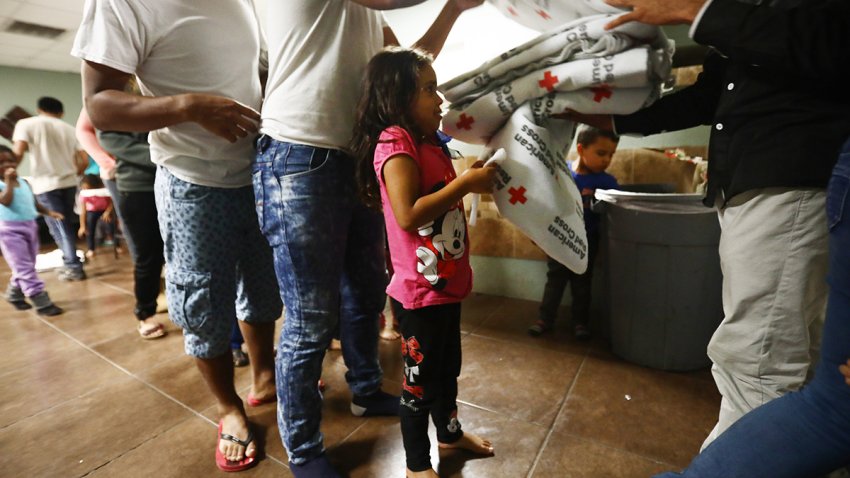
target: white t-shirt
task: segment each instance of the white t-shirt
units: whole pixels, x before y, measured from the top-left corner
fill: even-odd
[[[264,26],[269,42],[269,74],[262,114],[262,132],[278,140],[333,149],[344,149],[351,138],[364,72],[369,61],[383,46],[383,21],[380,13],[347,0],[275,0],[269,2]]]
[[[262,39],[252,0],[86,0],[83,17],[72,51],[73,56],[138,76],[142,93],[147,96],[167,96],[190,92],[212,94],[230,98],[257,110],[262,102],[259,67]],[[200,185],[229,188],[249,185],[254,151],[251,136],[232,143],[207,131],[194,122],[178,124],[152,132],[149,137],[153,162],[163,166],[180,179]]]
[[[13,141],[24,141],[28,145],[30,173],[29,179],[34,195],[58,189],[77,186],[76,154],[82,149],[76,139],[74,127],[57,118],[44,115],[21,119],[15,125],[13,136]]]

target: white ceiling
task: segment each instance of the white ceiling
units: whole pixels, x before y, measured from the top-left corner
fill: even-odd
[[[0,65],[37,69],[79,73],[79,59],[69,56],[81,17],[81,13],[86,0],[0,0]],[[56,28],[68,30],[55,39],[49,39],[10,33],[3,31],[15,20]],[[266,0],[253,0],[258,8],[264,7]]]
[[[74,58],[69,54],[77,28],[80,22],[84,0],[0,0],[0,65],[57,71],[79,72],[79,60]],[[54,40],[5,32],[6,27],[14,20],[68,30]]]

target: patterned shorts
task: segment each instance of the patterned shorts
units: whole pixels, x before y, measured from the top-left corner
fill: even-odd
[[[155,191],[160,227],[164,242],[167,267],[166,278],[166,293],[171,321],[183,329],[186,354],[201,358],[213,358],[228,352],[232,325],[237,318],[247,322],[271,322],[281,316],[282,305],[274,269],[272,252],[258,225],[251,186],[231,189],[203,186],[186,182],[174,176],[160,166],[156,174]]]

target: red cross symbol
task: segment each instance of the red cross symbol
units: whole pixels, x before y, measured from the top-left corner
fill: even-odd
[[[476,120],[472,117],[462,113],[456,125],[457,129],[471,130],[471,126],[474,122]]]
[[[544,10],[540,9],[535,12],[545,20],[547,20],[551,19],[551,18],[547,12]]]
[[[559,80],[557,76],[552,76],[551,71],[546,71],[542,80],[541,79],[538,83],[540,87],[545,89],[550,92],[553,91],[554,87],[558,82]]]
[[[594,93],[594,102],[600,103],[604,98],[610,98],[613,92],[609,86],[605,84],[603,84],[598,87],[592,88],[589,90]]]
[[[514,8],[509,6],[508,9],[507,9],[510,14],[514,16],[517,16],[518,14]]]
[[[508,192],[509,192],[512,198],[508,201],[512,204],[519,202],[524,205],[527,201],[527,198],[525,196],[526,189],[522,186],[518,189],[511,187]]]

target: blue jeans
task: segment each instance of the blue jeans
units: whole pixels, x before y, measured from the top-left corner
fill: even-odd
[[[67,269],[74,270],[82,270],[83,266],[76,254],[76,231],[72,218],[76,215],[74,211],[76,187],[69,187],[50,191],[36,195],[38,202],[46,208],[63,214],[64,220],[58,220],[48,216],[43,217],[50,233],[58,247],[62,250],[64,264]]]
[[[280,338],[276,364],[279,427],[292,464],[303,464],[323,452],[323,440],[320,428],[322,400],[316,384],[321,375],[323,357],[338,323],[347,370],[346,379],[353,395],[367,395],[379,390],[383,374],[378,361],[378,317],[384,306],[387,280],[384,256],[384,226],[382,213],[366,208],[358,198],[354,177],[354,160],[340,151],[282,142],[264,136],[260,139],[253,177],[257,212],[261,228],[274,251],[275,268],[285,306],[285,321]]]
[[[697,478],[795,478],[819,476],[850,464],[850,388],[837,368],[850,357],[850,141],[847,141],[833,171],[827,194],[827,213],[830,232],[829,271],[828,280],[830,288],[820,361],[812,382],[796,393],[791,393],[762,406],[745,415],[704,450],[682,474],[666,473],[656,478],[688,477]]]

